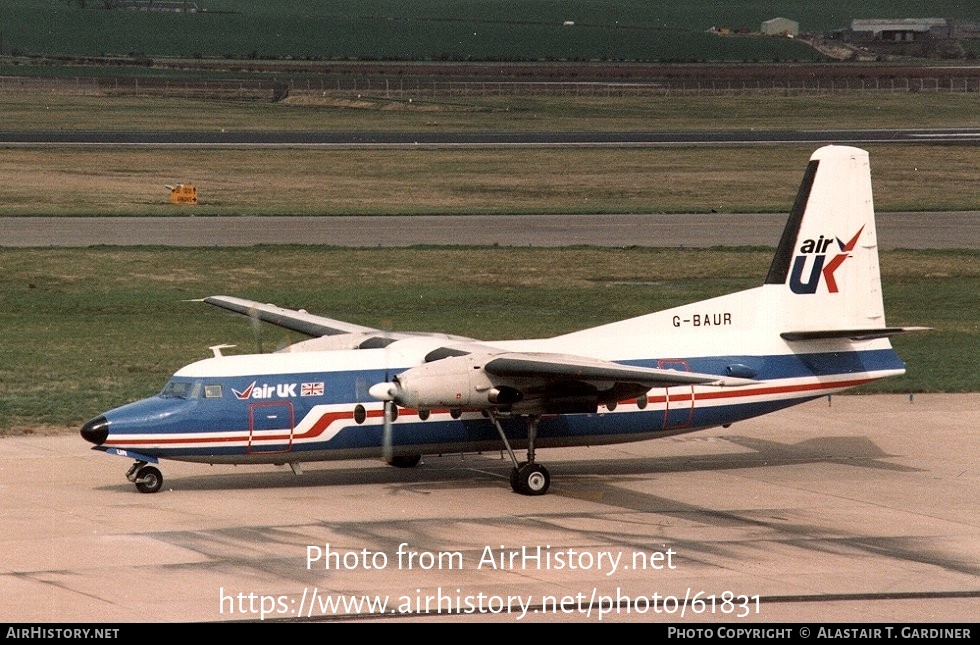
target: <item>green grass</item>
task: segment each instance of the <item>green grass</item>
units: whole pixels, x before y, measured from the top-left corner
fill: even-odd
[[[268,350],[300,338],[268,327],[256,338],[248,321],[184,299],[219,293],[235,294],[386,328],[439,330],[485,338],[545,336],[758,285],[768,266],[771,250],[546,249],[444,248],[367,250],[294,247],[239,249],[0,249],[0,432],[50,427],[70,430],[101,410],[156,392],[175,369],[208,353],[207,346],[231,342],[245,351]],[[202,193],[196,215],[382,213],[788,211],[812,146],[750,146],[742,148],[421,151],[79,150],[5,149],[0,157],[0,215],[187,215],[166,203],[165,183],[194,182]],[[394,99],[356,108],[295,102],[217,101],[5,92],[0,97],[5,129],[182,129],[517,130],[643,130],[830,127],[961,127],[978,125],[976,98],[970,95],[882,94],[787,97],[568,98],[564,99],[471,97],[462,102],[439,97],[393,111]],[[889,323],[934,326],[937,331],[897,338],[895,344],[910,366],[908,375],[883,382],[867,391],[978,391],[978,252],[895,252],[881,255]],[[974,146],[869,146],[877,210],[980,210],[975,185],[979,170]],[[9,47],[14,29],[5,25],[0,50]]]
[[[240,352],[268,351],[303,338],[264,324],[257,336],[248,320],[189,300],[219,293],[248,297],[382,328],[441,331],[489,339],[548,336],[758,285],[770,262],[771,249],[704,250],[567,248],[563,249],[461,248],[353,249],[311,247],[260,247],[245,249],[90,248],[77,250],[0,249],[0,322],[5,334],[0,350],[0,432],[47,428],[76,429],[81,422],[105,409],[157,392],[171,373],[186,363],[209,356],[208,346],[233,342]],[[901,337],[895,343],[908,365],[908,375],[883,381],[865,391],[916,392],[980,392],[977,350],[980,333],[980,251],[894,251],[881,254],[888,324],[933,326],[936,331]]]
[[[798,41],[774,38],[718,37],[706,33],[711,26],[758,31],[763,21],[781,15],[798,21],[802,31],[819,32],[849,27],[853,18],[880,17],[938,17],[977,19],[969,3],[944,0],[933,2],[868,0],[859,5],[838,0],[803,5],[790,1],[722,3],[699,0],[681,3],[648,2],[644,0],[569,2],[550,0],[457,0],[448,13],[444,0],[419,0],[409,3],[386,0],[371,0],[352,3],[335,0],[282,0],[272,3],[249,0],[197,0],[196,4],[207,12],[188,14],[104,10],[103,2],[68,0],[5,0],[0,10],[3,52],[82,56],[277,58],[359,60],[550,60],[761,61],[814,60],[817,54]]]
[[[917,92],[862,92],[791,95],[767,93],[702,96],[493,96],[433,96],[395,88],[393,97],[371,96],[355,102],[346,97],[297,94],[277,104],[267,100],[231,100],[115,94],[77,94],[69,84],[57,92],[20,90],[0,93],[0,112],[4,118],[3,129],[27,131],[293,131],[393,131],[464,132],[497,131],[529,132],[666,131],[763,129],[769,130],[820,129],[980,127],[980,111],[976,94]]]
[[[10,148],[0,156],[0,215],[186,215],[169,204],[164,184],[195,183],[201,198],[194,215],[291,214],[297,215],[636,212],[786,212],[794,196],[802,169],[815,145],[756,145],[722,148],[429,149],[365,150],[111,148]],[[625,97],[432,97],[416,102],[374,99],[352,105],[332,98],[318,102],[227,101],[133,96],[86,96],[18,91],[0,94],[5,129],[29,131],[290,130],[470,132],[491,131],[663,131],[699,129],[946,128],[980,126],[976,95],[919,93],[839,94],[821,96]],[[963,188],[974,185],[980,166],[973,146],[869,144],[878,210],[980,210],[980,193]]]
[[[783,39],[722,39],[707,34],[709,16],[700,15],[692,22],[679,22],[696,17],[692,12],[651,11],[648,2],[557,3],[544,0],[466,0],[456,3],[448,14],[444,2],[399,3],[378,1],[357,3],[288,1],[273,4],[203,0],[198,3],[207,13],[179,14],[103,10],[100,3],[91,2],[86,10],[70,2],[8,0],[0,14],[0,24],[7,23],[5,49],[29,53],[94,56],[111,55],[198,57],[393,60],[725,60],[814,59],[815,53],[801,44]],[[757,30],[762,21],[749,12],[747,17]],[[561,26],[568,20],[577,22],[573,28]]]
[[[168,216],[445,214],[747,212],[788,212],[813,146],[795,146],[719,148],[631,148],[433,149],[356,150],[113,148],[87,149],[15,148],[0,155],[0,174],[5,178],[0,193],[0,216]],[[974,146],[886,145],[869,145],[877,210],[888,211],[980,210],[980,192],[963,188],[974,184],[980,167]],[[165,184],[190,183],[197,185],[199,202],[196,206],[172,206]]]

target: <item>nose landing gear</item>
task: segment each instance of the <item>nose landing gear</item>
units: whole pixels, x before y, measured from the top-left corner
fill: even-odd
[[[161,471],[157,468],[149,465],[144,461],[136,461],[125,475],[129,481],[134,483],[138,491],[142,493],[153,493],[157,492],[161,489],[163,482],[163,477]]]

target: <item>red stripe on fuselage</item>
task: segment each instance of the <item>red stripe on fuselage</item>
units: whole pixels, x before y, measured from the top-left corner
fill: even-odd
[[[869,377],[844,381],[823,382],[781,386],[727,388],[717,391],[701,392],[693,395],[689,392],[670,397],[670,402],[689,401],[694,396],[695,402],[700,401],[783,394],[815,392],[833,389],[853,387],[877,380],[877,378]],[[162,439],[137,439],[127,440],[123,438],[106,440],[102,445],[109,447],[185,444],[204,445],[213,444],[217,445],[235,442],[248,442],[250,435],[246,433],[232,436],[194,438],[195,432],[189,432]],[[292,437],[294,441],[299,439],[308,440],[321,436],[335,421],[353,419],[353,410],[349,411],[336,411],[324,413],[306,432]],[[664,395],[648,396],[648,401],[656,403],[667,403],[667,397]],[[262,441],[289,440],[290,436],[285,434],[280,436],[262,437]],[[367,410],[367,418],[383,417],[383,410]],[[418,414],[418,410],[406,409],[399,410],[399,417]],[[448,411],[448,409],[430,411],[434,414]],[[631,398],[621,403],[628,403],[635,400]]]

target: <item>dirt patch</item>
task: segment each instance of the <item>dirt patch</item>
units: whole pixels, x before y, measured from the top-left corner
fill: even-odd
[[[279,102],[285,105],[309,106],[344,109],[410,112],[441,112],[447,110],[446,106],[432,103],[417,102],[411,99],[396,101],[373,97],[344,98],[316,92],[306,93],[291,92],[289,96]],[[454,106],[452,111],[467,111],[467,106]],[[475,106],[469,110],[476,110]]]

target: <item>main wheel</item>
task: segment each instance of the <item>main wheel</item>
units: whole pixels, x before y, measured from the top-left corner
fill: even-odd
[[[550,475],[548,471],[544,466],[537,464],[529,464],[525,463],[519,468],[515,468],[511,475],[511,483],[514,491],[525,495],[542,495],[546,493],[550,485]]]
[[[160,490],[164,481],[160,470],[152,466],[145,466],[140,468],[136,475],[135,484],[138,491],[142,493],[154,493]]]
[[[522,493],[520,478],[520,473],[527,465],[527,461],[521,462],[511,470],[509,478],[510,484],[512,488],[515,492]]]
[[[400,468],[412,468],[417,466],[421,461],[421,455],[403,455],[401,456],[392,456],[386,460],[389,465]]]

